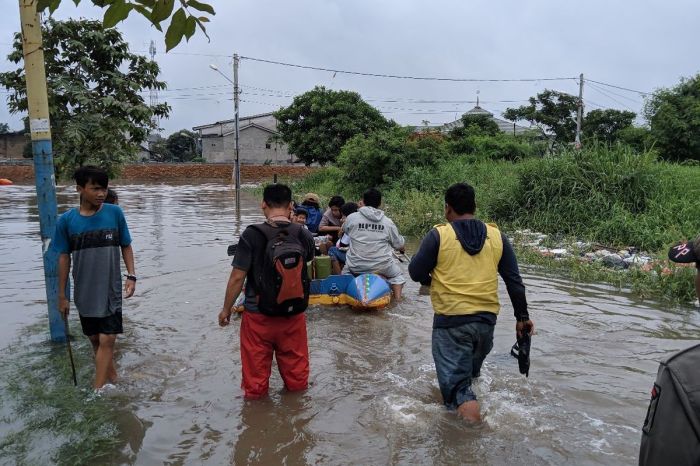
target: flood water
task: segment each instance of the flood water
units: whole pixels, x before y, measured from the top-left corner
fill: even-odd
[[[502,312],[496,329],[495,344],[476,387],[486,422],[482,429],[467,428],[442,408],[430,348],[432,312],[428,297],[418,295],[418,286],[408,283],[404,301],[380,312],[362,313],[345,308],[311,307],[307,313],[311,366],[310,388],[302,393],[285,393],[280,377],[273,371],[269,399],[249,402],[242,399],[237,319],[224,330],[216,324],[231,263],[225,251],[246,225],[262,219],[258,201],[250,195],[243,199],[241,221],[236,221],[232,189],[221,184],[193,185],[122,185],[116,187],[132,234],[139,278],[135,297],[124,302],[125,334],[119,339],[116,358],[121,381],[117,389],[98,399],[91,394],[92,365],[89,345],[81,334],[75,310],[70,316],[79,387],[73,389],[65,346],[49,344],[38,232],[38,217],[33,186],[3,187],[0,191],[0,349],[0,464],[342,464],[564,464],[591,465],[636,464],[641,428],[658,362],[700,339],[700,316],[696,309],[639,300],[629,293],[598,284],[578,283],[524,265],[522,269],[537,335],[533,339],[530,378],[518,374],[517,361],[508,354],[514,339],[514,318],[505,290],[501,285]],[[73,187],[59,187],[59,213],[78,202]]]

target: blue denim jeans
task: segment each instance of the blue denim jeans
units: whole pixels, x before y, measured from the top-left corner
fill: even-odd
[[[465,401],[476,400],[476,397],[471,388],[472,379],[479,377],[482,364],[493,346],[494,325],[483,322],[473,322],[450,328],[434,328],[432,335],[432,351],[441,392],[445,406],[449,409],[455,409]]]
[[[346,260],[346,251],[343,251],[334,246],[334,247],[329,248],[328,253],[328,254],[331,258],[332,261],[337,261],[341,263],[341,264],[345,264]]]

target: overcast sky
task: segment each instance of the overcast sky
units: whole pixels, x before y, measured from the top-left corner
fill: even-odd
[[[233,117],[232,85],[208,66],[214,64],[231,79],[233,52],[244,56],[335,69],[397,75],[481,79],[576,77],[581,73],[590,79],[644,92],[677,84],[680,78],[699,73],[700,3],[696,0],[623,2],[592,0],[584,2],[520,0],[483,1],[351,0],[314,0],[274,1],[208,0],[218,12],[208,27],[210,42],[199,32],[188,42],[165,54],[162,34],[136,13],[118,26],[134,51],[146,53],[151,40],[156,41],[157,59],[169,88],[158,97],[172,106],[171,118],[162,121],[163,134]],[[449,82],[374,78],[299,69],[243,60],[240,67],[241,116],[272,111],[291,102],[293,96],[319,85],[356,91],[388,117],[402,124],[441,123],[449,122],[471,108],[478,92],[482,107],[499,115],[506,108],[523,104],[527,98],[547,88],[578,94],[578,80],[519,82]],[[639,112],[644,101],[639,94],[586,82],[584,93],[586,110],[605,107]],[[2,0],[4,13],[0,18],[0,53],[6,56],[20,21],[17,0]],[[101,12],[87,0],[78,8],[69,0],[63,0],[57,18],[101,18]],[[21,128],[20,116],[9,114],[4,104],[0,108],[0,122],[8,122],[14,130]],[[8,60],[2,60],[0,70],[11,69]]]

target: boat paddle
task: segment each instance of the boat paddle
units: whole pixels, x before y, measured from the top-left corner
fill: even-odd
[[[72,350],[70,340],[69,330],[68,325],[67,314],[63,314],[63,318],[65,330],[67,347],[69,357],[71,365],[73,381],[75,386],[77,386],[77,381],[76,372]]]

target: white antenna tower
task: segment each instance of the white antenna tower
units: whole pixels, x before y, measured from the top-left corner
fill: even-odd
[[[158,97],[158,92],[156,88],[150,88],[150,106],[154,107],[159,104]],[[155,61],[156,50],[155,43],[152,39],[150,42],[149,50],[151,61]],[[155,129],[153,131],[160,135],[159,119],[156,115],[153,115],[152,120],[153,125]]]

